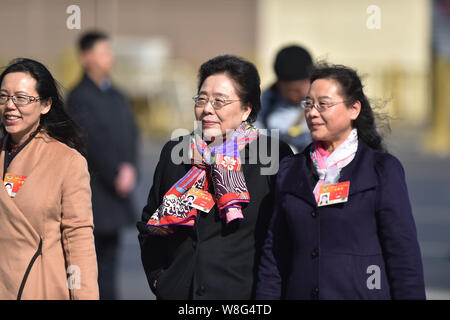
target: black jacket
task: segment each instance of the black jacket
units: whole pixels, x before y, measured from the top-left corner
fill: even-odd
[[[92,199],[95,229],[96,232],[113,232],[122,227],[133,223],[134,213],[130,198],[122,199],[117,196],[114,187],[114,180],[118,172],[119,164],[123,162],[131,162],[136,168],[137,160],[138,130],[136,126],[132,112],[123,94],[112,86],[103,92],[86,74],[82,80],[69,95],[68,101],[69,111],[76,121],[82,128],[88,139],[88,154],[87,158],[91,179]]]
[[[227,225],[220,217],[216,205],[208,214],[200,212],[194,227],[181,227],[173,234],[165,237],[148,234],[145,229],[146,222],[159,206],[164,195],[172,185],[185,175],[191,167],[189,159],[185,159],[184,164],[174,164],[174,156],[179,154],[185,156],[186,152],[180,151],[182,145],[186,151],[189,140],[187,136],[175,141],[170,141],[163,147],[146,206],[143,211],[142,220],[138,224],[142,263],[151,288],[158,299],[251,299],[254,295],[255,276],[264,239],[272,213],[274,180],[276,175],[261,175],[261,169],[271,167],[271,163],[293,153],[288,145],[263,135],[249,145],[241,152],[242,168],[251,200],[248,206],[243,209],[244,220],[231,222]],[[271,143],[278,148],[277,152],[271,152]],[[256,143],[263,157],[253,149]],[[275,173],[279,169],[276,165]]]

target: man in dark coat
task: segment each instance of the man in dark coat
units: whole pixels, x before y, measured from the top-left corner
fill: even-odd
[[[68,99],[68,103],[70,111],[87,136],[88,144],[88,163],[91,176],[92,201],[95,227],[94,231],[99,271],[100,299],[116,299],[115,277],[120,228],[132,224],[134,220],[134,214],[130,196],[136,184],[137,174],[137,157],[138,131],[130,108],[124,96],[110,82],[109,75],[114,63],[114,58],[108,36],[99,32],[91,32],[82,36],[79,42],[81,60],[84,70],[83,78],[70,94]]]

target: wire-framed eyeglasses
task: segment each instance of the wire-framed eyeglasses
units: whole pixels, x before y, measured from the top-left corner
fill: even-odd
[[[25,95],[14,95],[0,94],[0,105],[8,104],[7,103],[10,98],[14,104],[18,107],[26,106],[27,105],[33,102],[35,102],[40,101],[40,97],[37,97]]]
[[[307,100],[302,100],[300,104],[301,108],[306,112],[308,112],[314,107],[319,112],[323,112],[332,107],[340,103],[344,103],[346,101],[332,102],[324,102],[314,103],[313,100]]]
[[[208,102],[210,102],[213,108],[217,110],[227,105],[237,101],[242,101],[238,99],[236,100],[226,99],[222,97],[211,97],[211,98],[205,95],[195,95],[192,99],[194,100],[196,108],[197,107],[204,107],[206,106]]]

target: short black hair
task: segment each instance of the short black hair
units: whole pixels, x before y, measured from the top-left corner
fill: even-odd
[[[260,78],[257,70],[254,64],[240,57],[232,55],[221,55],[211,59],[202,64],[198,73],[198,91],[199,91],[205,79],[212,75],[223,73],[227,75],[235,82],[237,94],[244,105],[251,105],[252,109],[247,121],[251,123],[256,120],[258,114],[261,108],[261,99]]]
[[[101,31],[90,31],[85,33],[79,38],[78,45],[80,51],[83,52],[92,49],[96,42],[102,40],[108,40],[109,36],[105,33]]]
[[[313,66],[313,62],[311,56],[307,50],[302,47],[295,45],[285,47],[279,51],[276,57],[274,65],[274,69],[278,80],[282,81],[286,81],[301,80],[309,78],[310,73]]]

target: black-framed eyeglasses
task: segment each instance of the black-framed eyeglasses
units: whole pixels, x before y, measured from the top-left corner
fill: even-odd
[[[208,102],[210,102],[214,109],[218,110],[227,105],[237,101],[242,101],[240,100],[235,100],[225,99],[221,97],[213,97],[211,98],[205,95],[195,95],[192,99],[194,100],[196,108],[197,107],[204,107],[206,106]]]
[[[40,101],[40,97],[37,97],[25,95],[12,95],[0,94],[0,105],[8,104],[7,103],[10,98],[16,106],[19,107],[25,106],[33,102],[35,102]]]
[[[333,102],[323,102],[315,103],[311,100],[302,100],[300,104],[301,108],[306,112],[306,111],[310,111],[313,107],[319,112],[323,112],[332,107],[340,103],[345,103],[345,101]]]

